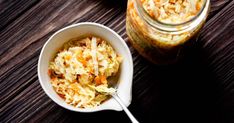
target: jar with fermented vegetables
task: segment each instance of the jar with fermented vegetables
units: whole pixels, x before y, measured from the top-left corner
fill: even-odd
[[[207,17],[209,11],[210,1],[208,0],[128,0],[127,14],[126,21],[126,31],[131,43],[136,50],[143,56],[152,62],[159,65],[164,64],[168,64],[175,63],[184,53],[186,47],[190,46],[191,42],[193,42],[197,34],[204,24]]]

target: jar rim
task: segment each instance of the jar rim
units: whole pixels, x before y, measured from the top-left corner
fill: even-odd
[[[167,23],[160,21],[156,19],[153,19],[146,10],[145,10],[140,2],[140,0],[135,0],[134,5],[135,6],[137,11],[141,17],[142,18],[149,24],[154,27],[156,26],[156,28],[159,26],[164,26],[168,28],[172,27],[176,27],[186,25],[191,23],[197,19],[202,13],[206,7],[206,6],[208,2],[208,0],[204,0],[202,7],[200,10],[195,16],[188,20],[184,22],[180,23]]]

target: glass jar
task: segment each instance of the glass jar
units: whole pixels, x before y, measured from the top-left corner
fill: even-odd
[[[183,57],[185,47],[187,47],[195,40],[188,40],[196,36],[204,24],[208,14],[210,4],[210,0],[201,0],[203,1],[201,5],[200,11],[194,16],[184,22],[180,23],[166,23],[156,19],[151,16],[144,8],[142,4],[142,0],[128,0],[127,14],[126,21],[126,28],[127,34],[133,47],[143,56],[152,62],[158,64],[170,64],[176,62],[182,55]]]

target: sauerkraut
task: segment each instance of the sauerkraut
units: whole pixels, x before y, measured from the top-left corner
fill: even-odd
[[[128,0],[127,12],[126,21],[126,31],[132,45],[140,54],[152,62],[159,65],[164,64],[172,64],[180,60],[184,55],[186,51],[185,50],[190,47],[196,40],[197,35],[204,24],[208,14],[209,6],[209,0]]]
[[[62,49],[57,54],[54,59],[50,62],[49,69],[49,77],[50,75],[52,85],[54,89],[58,94],[61,97],[65,100],[65,102],[79,108],[91,108],[100,105],[103,101],[107,100],[110,95],[116,91],[113,87],[109,87],[107,79],[109,77],[115,76],[119,69],[120,64],[122,60],[121,56],[117,54],[110,44],[98,37],[92,36],[78,39],[73,39],[64,45]]]
[[[143,7],[150,16],[156,20],[158,20],[165,23],[173,23],[173,24],[177,23],[181,23],[185,22],[189,20],[198,14],[200,11],[204,2],[204,0],[141,0]]]

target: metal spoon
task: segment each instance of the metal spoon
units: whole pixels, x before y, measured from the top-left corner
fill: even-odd
[[[116,91],[110,95],[112,95],[112,96],[120,105],[128,116],[132,122],[133,123],[139,123],[137,120],[127,108],[124,104],[120,97],[119,97],[117,93],[118,89],[118,83],[116,83],[116,78],[109,78],[108,81],[109,83],[107,84],[111,87],[115,88]]]
[[[133,123],[139,123],[137,120],[127,108],[123,103],[123,102],[117,94],[117,93],[116,91],[113,95],[112,93],[112,96],[121,106],[132,122]]]

